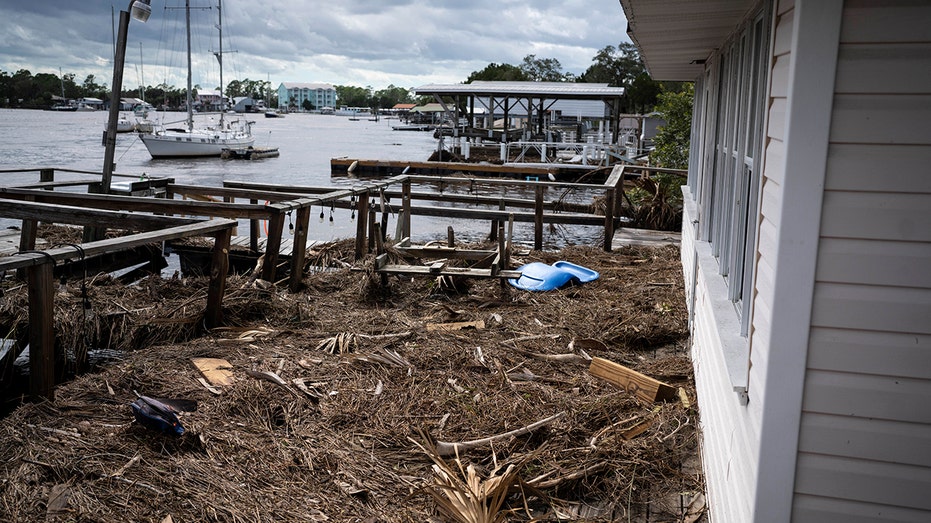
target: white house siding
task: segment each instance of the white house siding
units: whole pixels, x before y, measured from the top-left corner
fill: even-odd
[[[727,298],[729,281],[719,273],[722,247],[713,247],[709,241],[715,234],[710,220],[715,201],[727,197],[715,187],[723,182],[713,179],[722,162],[731,161],[730,144],[741,143],[732,132],[721,133],[719,126],[737,125],[745,133],[747,114],[734,115],[738,109],[739,89],[746,87],[746,72],[742,66],[730,69],[730,75],[739,75],[721,94],[723,62],[734,57],[717,53],[707,60],[705,73],[697,82],[688,186],[684,188],[685,207],[683,220],[682,257],[691,322],[691,349],[700,413],[703,469],[710,517],[713,522],[752,522],[759,472],[757,457],[760,452],[763,389],[755,387],[766,379],[759,371],[766,366],[767,350],[749,352],[750,337],[741,335],[741,321],[736,304]],[[767,333],[768,305],[758,304],[754,313],[752,337]],[[779,165],[774,155],[781,154],[777,145],[756,151],[757,170],[765,153],[767,164]],[[760,205],[778,225],[778,209],[765,200],[771,195],[762,190]],[[777,240],[769,222],[760,232],[760,242],[772,244]],[[772,120],[784,101],[769,104],[760,112],[762,117]],[[764,271],[757,279],[756,288],[771,288],[773,279]],[[732,38],[722,53],[738,53],[740,46]],[[751,386],[749,403],[737,392],[746,388],[749,379]],[[762,21],[766,28],[771,24],[771,11],[764,11]],[[763,49],[770,49],[770,42],[763,37]],[[779,117],[769,125],[782,126]],[[768,39],[775,38],[774,32],[767,30]],[[739,37],[746,25],[742,25],[735,36]],[[758,5],[748,14],[761,12]],[[757,94],[757,101],[762,104],[763,94]],[[778,189],[778,184],[773,183],[768,190]],[[757,222],[754,211],[750,221]]]
[[[715,273],[717,265],[706,242],[695,242],[695,227],[685,226],[683,230],[683,267],[691,267],[694,262],[692,258],[697,252],[698,260],[694,272],[686,268],[687,281],[694,281],[694,299],[691,303],[692,317],[692,357],[700,409],[703,471],[706,479],[708,507],[713,521],[750,521],[753,479],[756,475],[755,456],[759,438],[757,433],[759,409],[741,405],[731,383],[724,355],[725,344],[720,337],[727,332],[718,328],[721,323],[734,323],[733,308],[721,307],[719,295],[724,292],[722,278]],[[695,205],[690,205],[684,218],[687,225],[695,215]]]
[[[834,97],[834,108],[827,165],[796,476],[793,515],[795,521],[839,522],[892,521],[931,522],[931,269],[931,95],[931,3],[908,1],[871,2],[850,0],[844,5]]]

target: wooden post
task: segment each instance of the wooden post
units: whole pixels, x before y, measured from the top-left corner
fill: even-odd
[[[214,236],[215,240],[213,248],[207,302],[205,314],[205,322],[208,328],[213,328],[221,325],[223,319],[222,304],[229,264],[228,257],[232,230],[227,228],[217,232]]]
[[[491,231],[489,237],[489,241],[496,241],[498,237],[498,233],[499,229],[504,222],[500,218],[496,218],[491,220]],[[499,201],[499,210],[504,211],[506,207],[503,197]]]
[[[22,251],[35,250],[37,234],[38,221],[34,219],[23,219],[21,225],[21,230],[19,250]],[[16,273],[18,280],[23,280],[27,277],[25,269],[17,269]],[[35,197],[25,197],[25,201],[35,201]]]
[[[355,248],[355,260],[361,259],[365,255],[366,238],[369,210],[368,193],[363,193],[359,198],[357,209],[358,215]]]
[[[262,279],[267,281],[274,282],[276,277],[277,268],[279,253],[281,245],[284,219],[284,213],[276,209],[272,215],[268,218],[268,235],[265,248],[264,259],[264,263],[262,273]]]
[[[367,230],[368,235],[367,242],[367,253],[373,251],[375,247],[375,226],[377,222],[376,211],[374,205],[369,206]]]
[[[612,248],[614,229],[615,192],[617,190],[613,187],[609,187],[606,191],[605,204],[605,220],[604,243],[603,248],[605,252],[611,252]]]
[[[54,347],[55,337],[53,322],[54,304],[53,262],[48,260],[26,269],[29,307],[29,347],[30,369],[30,396],[35,400],[44,398],[50,400],[54,399],[55,367]]]
[[[39,181],[42,183],[49,182],[54,182],[54,169],[45,168],[40,170],[40,177]]]
[[[544,208],[543,201],[543,185],[538,185],[535,190],[534,223],[534,250],[542,250],[543,236],[543,212]]]
[[[259,219],[250,219],[250,251],[254,254],[258,254],[258,243],[261,232],[260,228]],[[250,204],[258,204],[258,201],[255,199],[250,199]]]
[[[395,241],[399,241],[405,237],[403,229],[404,216],[405,212],[404,209],[399,209],[395,230]]]
[[[226,203],[234,203],[235,199],[234,197],[230,196],[224,196],[223,198],[223,202]],[[232,233],[234,236],[238,235],[238,226],[237,226],[233,228]]]
[[[308,205],[297,210],[292,256],[289,287],[292,292],[296,292],[300,290],[302,282],[303,271],[303,267],[306,256],[306,250],[309,222],[311,209]]]
[[[447,231],[447,246],[450,248],[454,248],[455,246],[454,231],[452,226],[448,226]]]
[[[388,226],[389,212],[388,214],[389,201],[388,197],[384,194],[384,190],[381,190],[379,195],[380,199],[380,207],[381,217],[380,232],[377,238],[381,241],[384,242],[386,238]]]
[[[402,185],[402,209],[403,213],[402,217],[403,223],[402,234],[398,237],[401,238],[410,237],[411,233],[411,183],[409,179],[405,179]]]

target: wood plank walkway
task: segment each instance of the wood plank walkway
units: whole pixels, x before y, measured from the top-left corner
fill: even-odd
[[[282,238],[279,250],[279,257],[283,257],[290,258],[293,252],[294,244],[293,238]],[[247,236],[231,236],[231,248],[248,250],[250,247],[250,238]],[[260,254],[265,252],[267,243],[267,237],[262,237],[258,239],[258,251]],[[313,240],[308,240],[305,249],[313,247],[319,244],[326,243],[321,241]]]

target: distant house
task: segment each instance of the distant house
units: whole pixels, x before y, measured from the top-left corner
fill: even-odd
[[[258,104],[257,101],[250,97],[233,97],[233,103],[232,110],[238,113],[244,113],[253,112],[257,111]]]
[[[327,107],[332,108],[337,106],[337,101],[336,90],[331,84],[323,83],[306,83],[284,82],[279,85],[277,90],[278,94],[278,107],[283,108],[291,107],[300,110],[304,107],[304,100],[309,101],[312,106],[317,109],[321,109]]]
[[[221,105],[222,96],[220,92],[216,90],[198,90],[197,95],[194,101],[194,105],[204,111],[218,111],[222,110]]]
[[[931,521],[931,131],[931,30],[931,3],[902,0],[736,0],[709,2],[666,0],[621,0],[630,35],[653,79],[695,81],[695,96],[681,248],[701,430],[701,450],[711,522],[804,522]]]

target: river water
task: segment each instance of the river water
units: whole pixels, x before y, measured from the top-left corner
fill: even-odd
[[[437,146],[431,132],[394,131],[390,126],[399,120],[351,121],[347,117],[293,113],[283,118],[265,118],[263,114],[249,115],[255,122],[253,129],[256,147],[279,147],[280,157],[249,161],[211,158],[191,159],[152,159],[135,133],[118,134],[115,158],[116,173],[137,176],[173,177],[177,183],[220,186],[226,181],[245,181],[278,184],[345,187],[359,182],[345,177],[330,177],[330,159],[336,157],[365,159],[426,161]],[[0,170],[6,169],[51,167],[101,172],[104,153],[102,137],[107,117],[107,112],[64,112],[0,109]],[[414,216],[412,220],[411,240],[416,243],[445,239],[447,227],[453,226],[458,240],[479,241],[489,233],[489,222]],[[330,209],[314,209],[308,235],[310,240],[326,241],[354,237],[355,225],[348,210],[336,209],[331,213]],[[591,227],[555,228],[547,227],[543,237],[546,249],[571,243],[598,244],[597,237],[601,231]],[[38,181],[38,174],[0,174],[0,186]],[[515,224],[515,244],[532,244],[532,224]],[[183,113],[166,113],[166,121],[176,121],[184,118]],[[388,234],[393,235],[395,221],[389,221]],[[56,180],[67,179],[68,175],[56,172]]]

